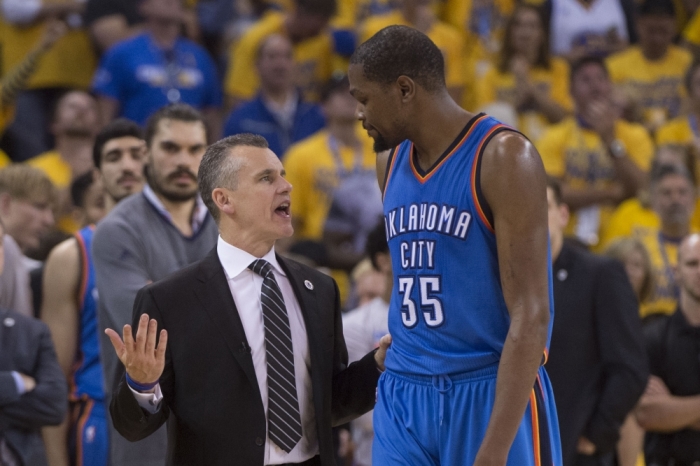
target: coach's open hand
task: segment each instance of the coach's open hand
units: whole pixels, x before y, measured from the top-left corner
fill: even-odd
[[[379,369],[383,372],[385,369],[384,360],[385,362],[386,353],[389,346],[391,345],[392,339],[391,335],[387,334],[380,339],[379,343],[379,347],[375,354],[375,360]]]
[[[134,382],[146,385],[158,381],[164,369],[165,355],[167,343],[167,330],[161,330],[158,347],[156,347],[157,323],[155,319],[149,320],[148,314],[143,314],[140,318],[135,340],[132,335],[132,329],[130,325],[125,325],[123,329],[123,341],[115,330],[109,329],[105,330],[113,345],[118,357],[124,365],[127,373]]]

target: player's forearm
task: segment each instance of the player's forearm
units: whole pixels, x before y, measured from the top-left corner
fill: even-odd
[[[653,396],[645,395],[642,399],[636,411],[636,416],[640,426],[649,431],[658,432],[671,432],[688,428],[695,424],[700,422],[700,395],[696,396],[681,397],[675,396]]]
[[[62,424],[54,427],[44,427],[42,430],[42,435],[44,442],[49,466],[69,466],[68,437],[69,428],[68,419],[66,418]]]
[[[478,457],[501,458],[504,464],[513,441],[523,418],[524,413],[530,399],[538,370],[541,364],[547,337],[549,316],[549,311],[545,306],[538,310],[528,313],[523,313],[512,318],[511,324],[503,350],[498,370],[495,401],[488,427]]]

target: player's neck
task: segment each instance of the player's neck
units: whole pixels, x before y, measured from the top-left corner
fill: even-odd
[[[416,126],[410,138],[414,145],[421,168],[427,169],[433,165],[450,146],[472,118],[475,115],[462,109],[445,93],[440,102],[427,108],[421,115],[421,124]]]
[[[694,327],[700,327],[700,300],[692,296],[687,290],[682,290],[680,297],[680,308],[683,314],[690,325]]]

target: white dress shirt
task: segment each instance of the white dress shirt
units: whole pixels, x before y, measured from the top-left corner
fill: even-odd
[[[284,299],[289,319],[293,347],[296,384],[302,428],[302,438],[290,453],[286,453],[267,438],[265,443],[264,464],[269,465],[303,462],[319,454],[315,412],[313,405],[312,384],[310,373],[310,355],[305,324],[301,310],[288,278],[276,259],[274,247],[262,258],[272,265],[274,275]],[[231,292],[238,311],[251,352],[256,376],[265,413],[268,407],[267,368],[264,324],[260,297],[263,278],[246,267],[258,258],[229,244],[219,237],[217,247],[217,253],[224,269]],[[154,414],[159,408],[162,397],[159,385],[154,393],[138,393],[130,387],[141,407]]]

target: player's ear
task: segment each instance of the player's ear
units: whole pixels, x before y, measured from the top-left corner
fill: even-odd
[[[411,100],[415,96],[416,90],[416,83],[411,78],[402,75],[397,79],[396,83],[398,87],[401,94],[401,99],[405,102]]]

